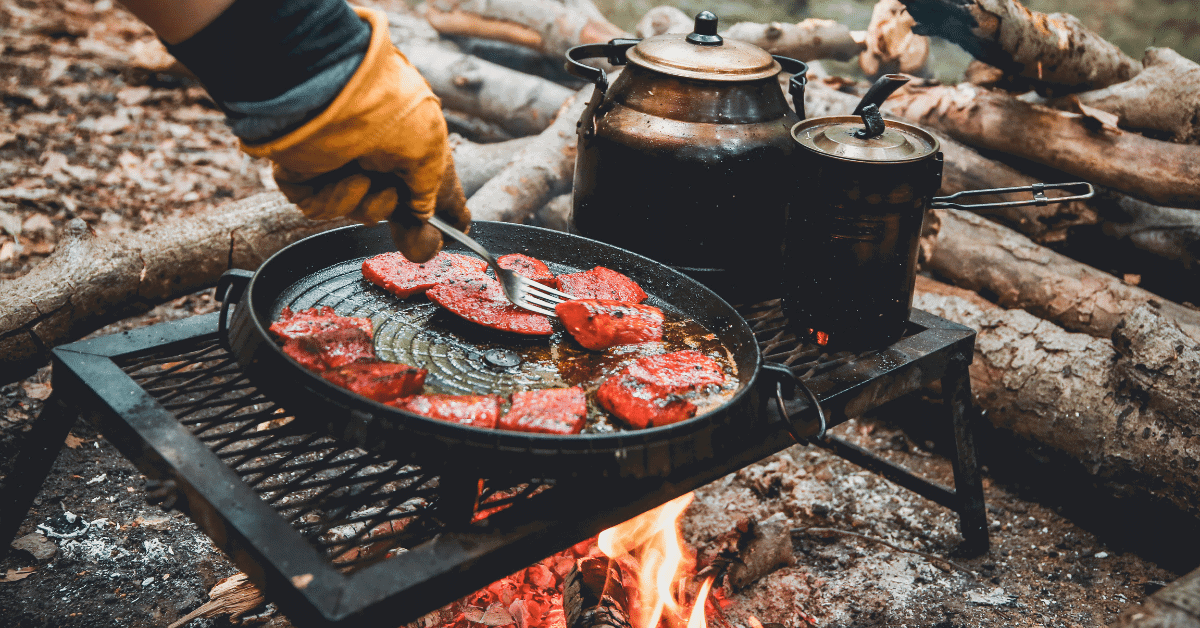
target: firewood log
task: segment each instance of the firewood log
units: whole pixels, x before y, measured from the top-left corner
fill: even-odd
[[[589,556],[580,560],[564,580],[563,593],[563,606],[567,619],[567,628],[630,628],[627,610],[628,600],[624,586],[625,577],[620,562],[603,556]]]
[[[1015,0],[901,0],[918,23],[914,33],[940,36],[958,45],[978,59],[1007,73],[1024,77],[1045,88],[1062,93],[1102,88],[1128,80],[1138,74],[1142,67],[1117,47],[1087,28],[1074,16],[1060,13],[1046,14],[1028,9]]]
[[[0,381],[14,381],[27,371],[47,363],[51,347],[80,337],[107,324],[147,311],[157,304],[212,285],[225,270],[232,268],[254,269],[275,251],[300,238],[347,223],[309,221],[279,193],[265,193],[150,227],[144,231],[114,238],[97,237],[80,218],[70,221],[55,252],[26,275],[0,283]]]
[[[1200,442],[1193,435],[1200,431],[1200,385],[1194,376],[1200,365],[1200,345],[1150,306],[1138,307],[1115,329],[1113,341],[1070,332],[1021,310],[1005,310],[969,291],[919,277],[913,306],[978,330],[970,373],[975,399],[992,427],[1027,444],[1030,448],[1067,462],[1119,494],[1165,500],[1181,511],[1200,516]]]
[[[537,140],[537,136],[529,136],[496,143],[477,143],[452,133],[449,138],[457,173],[465,195],[469,198],[513,160],[519,152]]]
[[[955,86],[909,84],[888,99],[885,110],[926,127],[939,130],[969,145],[1015,155],[1164,206],[1191,208],[1200,207],[1200,146],[1175,144],[1116,129],[1094,116],[1057,110],[1041,105],[1026,103],[1004,92],[966,84]]]
[[[744,22],[735,24],[721,34],[726,37],[752,43],[772,53],[805,61],[821,59],[852,60],[866,48],[864,33],[852,33],[846,26],[831,20],[810,18],[795,24],[774,22],[767,24]]]
[[[1145,600],[1141,605],[1133,606],[1122,612],[1116,623],[1111,625],[1115,628],[1195,628],[1200,626],[1200,569],[1196,569],[1156,592]]]
[[[602,43],[625,35],[623,30],[609,22],[590,0],[432,0],[427,6],[425,17],[441,33],[501,40],[539,50],[545,55],[561,59],[569,47],[587,43]]]
[[[1122,126],[1135,129],[1147,129],[1168,133],[1175,142],[1196,144],[1200,142],[1200,65],[1168,48],[1147,48],[1142,61],[1143,71],[1130,80],[1101,89],[1077,94],[1078,102],[1118,115]],[[1051,105],[1057,106],[1054,100]]]
[[[903,72],[908,74],[921,75],[927,72],[925,68],[929,53],[929,38],[913,33],[916,22],[900,0],[880,0],[875,4],[865,40],[866,49],[859,57],[859,66],[867,76],[874,77],[887,73]]]
[[[509,164],[468,199],[467,205],[475,220],[492,220],[512,222],[523,222],[555,196],[570,191],[574,172],[577,136],[576,125],[594,87],[588,85],[563,104],[553,124],[515,155]]]
[[[1188,209],[1162,207],[1102,189],[1089,205],[1095,207],[1103,220],[1101,227],[1105,235],[1129,242],[1133,247],[1165,259],[1177,262],[1185,269],[1197,271],[1200,267],[1200,211]]]
[[[1194,340],[1200,340],[1200,311],[1174,303],[1103,272],[1054,252],[1003,226],[961,210],[937,209],[926,216],[926,234],[922,240],[922,249],[927,267],[960,287],[995,296],[995,300],[1004,308],[1020,308],[1069,330],[1109,339],[1115,329],[1139,307],[1150,306],[1163,318],[1177,324],[1183,332]]]
[[[573,201],[571,193],[565,193],[553,198],[537,211],[530,223],[536,226],[562,231],[570,231],[570,221]]]
[[[992,188],[1026,186],[1041,181],[1009,166],[983,156],[973,149],[931,129],[927,129],[939,138],[944,156],[943,179],[939,194],[949,194],[962,191]],[[1006,225],[1041,243],[1062,241],[1073,227],[1097,224],[1099,219],[1095,211],[1085,202],[1074,201],[1069,203],[985,210],[980,213]],[[851,114],[858,102],[859,97],[837,91],[821,81],[810,81],[805,92],[805,106],[810,117]],[[970,202],[986,202],[1000,199],[982,195]]]
[[[642,38],[671,33],[690,33],[694,26],[694,19],[676,7],[667,5],[659,5],[646,12],[634,28],[637,37]]]

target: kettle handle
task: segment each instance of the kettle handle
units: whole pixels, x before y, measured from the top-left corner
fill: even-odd
[[[608,85],[607,75],[604,69],[584,64],[581,60],[589,58],[606,57],[611,65],[625,65],[628,61],[626,55],[627,50],[641,41],[640,39],[615,38],[604,44],[589,44],[572,47],[566,53],[567,60],[563,68],[570,74],[594,84],[601,93],[606,92]]]
[[[791,74],[788,91],[792,98],[794,109],[800,120],[806,119],[804,100],[804,95],[807,79],[808,65],[801,61],[791,58],[778,55],[772,55],[773,59],[779,63],[783,71]]]

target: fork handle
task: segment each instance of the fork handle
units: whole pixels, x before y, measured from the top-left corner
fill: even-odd
[[[472,251],[484,259],[496,274],[498,278],[501,276],[501,271],[492,255],[481,245],[461,231],[445,222],[436,216],[432,216],[428,219],[428,223],[432,225],[444,233],[465,246]]]

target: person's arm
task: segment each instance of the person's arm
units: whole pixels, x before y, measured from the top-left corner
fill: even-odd
[[[201,80],[250,154],[272,159],[281,191],[307,215],[317,219],[349,217],[368,224],[388,219],[396,246],[413,261],[424,262],[441,248],[441,234],[424,221],[435,212],[461,229],[469,228],[469,214],[454,170],[439,101],[416,70],[391,42],[386,17],[379,10],[351,9],[345,0],[189,0],[185,2],[130,0],[130,9],[149,23],[168,44],[168,50]],[[160,4],[178,8],[176,13],[164,12]]]

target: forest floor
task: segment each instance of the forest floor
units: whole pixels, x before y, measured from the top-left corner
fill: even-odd
[[[797,609],[822,626],[1088,626],[1109,624],[1121,612],[1192,567],[1190,554],[1172,561],[1171,540],[1131,539],[1130,526],[1113,528],[1099,518],[1137,518],[1134,512],[1063,509],[1054,491],[1036,490],[1017,476],[989,473],[985,482],[992,542],[990,554],[976,558],[956,557],[957,516],[820,450],[795,447],[702,488],[684,520],[685,535],[704,559],[744,517],[783,517],[788,528],[836,527],[886,539],[897,545],[952,558],[974,573],[968,575],[913,554],[843,536],[795,535],[793,562],[732,596],[727,618],[745,627],[748,615],[794,628],[808,625]],[[98,234],[119,234],[272,188],[267,164],[245,156],[200,86],[161,70],[166,62],[152,33],[111,2],[1,0],[0,15],[0,279],[21,276],[52,252],[67,220],[82,217]],[[185,516],[161,512],[144,501],[144,478],[90,423],[78,421],[18,536],[37,534],[36,526],[63,527],[68,512],[93,524],[85,537],[52,542],[53,554],[40,559],[15,548],[0,556],[0,621],[4,626],[165,626],[203,603],[213,583],[237,570]],[[936,443],[920,442],[893,423],[870,417],[843,426],[843,435],[949,485],[951,466]],[[11,460],[52,390],[49,366],[24,380],[0,384],[0,461]],[[150,312],[98,331],[98,335],[214,311],[217,305],[210,290],[169,302]],[[889,415],[913,418],[938,406],[914,402]],[[267,609],[252,621],[272,626],[291,625],[281,613]],[[229,619],[195,620],[190,626],[230,626]],[[0,479],[23,471],[0,462]]]

